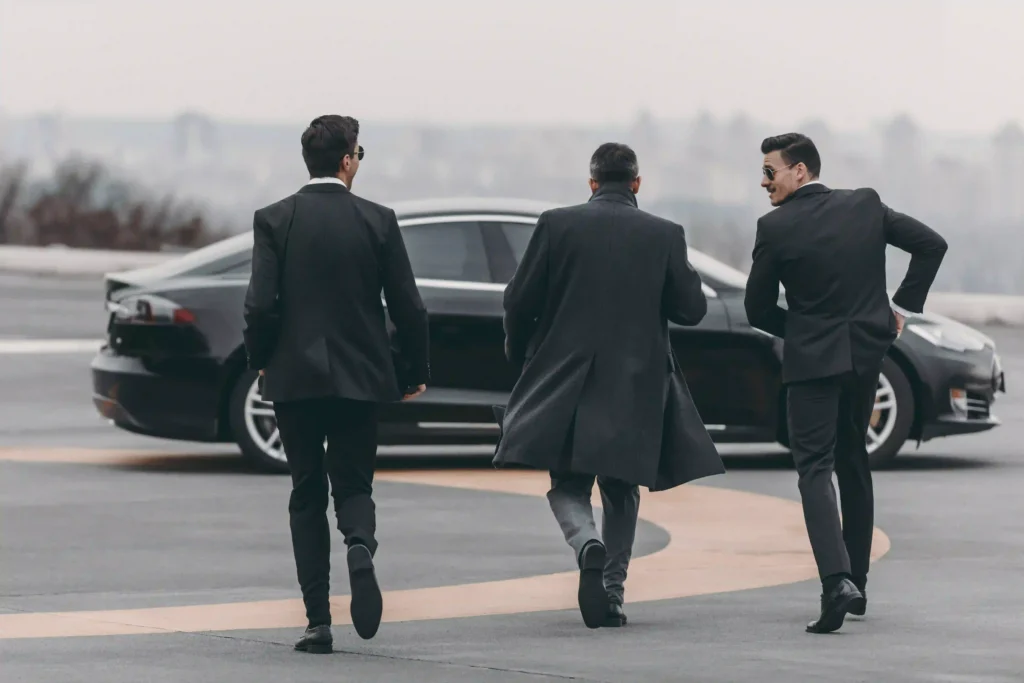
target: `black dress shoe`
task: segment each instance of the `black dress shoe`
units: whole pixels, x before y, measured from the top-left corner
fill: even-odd
[[[382,596],[376,579],[371,553],[365,545],[353,544],[348,548],[347,561],[349,570],[351,594],[350,611],[353,625],[358,635],[364,639],[372,639],[379,628],[382,614]]]
[[[866,606],[867,600],[866,593],[866,589],[861,589],[860,591],[863,597],[863,602],[852,605],[849,611],[849,614],[859,616],[864,616],[866,612]]]
[[[810,633],[829,633],[838,630],[843,624],[846,614],[856,609],[863,609],[865,601],[863,596],[851,580],[843,578],[827,595],[823,593],[821,597],[821,614],[817,620],[809,623],[805,630]]]
[[[609,603],[608,608],[603,625],[605,627],[622,627],[626,625],[628,620],[621,605],[617,603]]]
[[[321,625],[314,627],[308,627],[301,638],[295,643],[294,648],[296,650],[314,654],[327,654],[333,652],[333,637],[330,625]]]
[[[580,575],[578,593],[578,604],[585,624],[588,628],[595,629],[601,627],[608,611],[608,600],[603,577],[606,558],[606,550],[604,545],[598,541],[591,541],[584,548],[579,557]]]

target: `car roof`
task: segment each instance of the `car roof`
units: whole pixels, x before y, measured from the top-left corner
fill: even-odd
[[[551,202],[515,198],[493,197],[452,197],[450,198],[420,199],[397,202],[389,205],[400,219],[438,215],[486,213],[532,216],[538,216],[545,211],[556,208],[561,205]]]
[[[409,200],[390,204],[400,221],[431,216],[440,216],[466,214],[486,214],[536,217],[545,211],[562,205],[549,202],[525,199],[494,197],[453,197],[449,198]],[[209,264],[225,257],[252,250],[252,231],[248,230],[157,265],[142,268],[117,275],[130,275],[134,278],[156,279],[181,275],[202,270],[204,265]],[[742,289],[746,282],[746,274],[690,247],[689,259],[695,268],[725,284]]]

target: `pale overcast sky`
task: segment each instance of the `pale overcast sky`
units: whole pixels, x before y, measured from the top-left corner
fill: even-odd
[[[627,121],[643,108],[660,118],[689,116],[703,108],[724,116],[739,111],[782,126],[820,117],[840,128],[858,128],[904,111],[931,129],[984,133],[1011,119],[1024,121],[1024,0],[571,0],[0,0],[0,109],[12,114],[60,111],[72,115],[166,118],[188,108],[235,120],[304,122],[323,112],[349,113],[365,120],[465,123],[551,122],[584,124]]]

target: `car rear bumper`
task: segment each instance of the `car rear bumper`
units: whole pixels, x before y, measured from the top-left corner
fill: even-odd
[[[92,400],[98,412],[117,426],[130,432],[178,440],[217,441],[217,403],[216,392],[210,390],[207,383],[185,376],[181,377],[154,372],[141,359],[121,356],[105,347],[99,351],[90,364],[93,389]]]

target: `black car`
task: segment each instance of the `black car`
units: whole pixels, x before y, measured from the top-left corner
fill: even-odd
[[[244,456],[264,468],[287,470],[272,408],[256,391],[256,373],[246,369],[242,339],[243,301],[250,273],[252,235],[247,232],[154,266],[105,276],[109,339],[91,363],[95,404],[99,412],[127,431],[166,438],[213,442],[237,442]],[[525,249],[539,214],[549,205],[519,200],[476,199],[414,202],[394,206],[430,320],[432,380],[426,393],[414,401],[389,405],[381,416],[381,445],[443,446],[447,450],[493,444],[498,434],[490,406],[505,403],[517,375],[504,356],[502,293]],[[989,410],[998,392],[1006,388],[993,340],[972,329],[940,316],[926,314],[910,319],[884,363],[868,439],[873,467],[889,464],[906,441],[983,431],[1000,423]],[[786,442],[785,407],[780,381],[781,341],[747,325],[742,302],[746,275],[691,248],[690,262],[700,272],[708,299],[708,314],[698,327],[672,327],[672,342],[701,415],[717,442]]]

